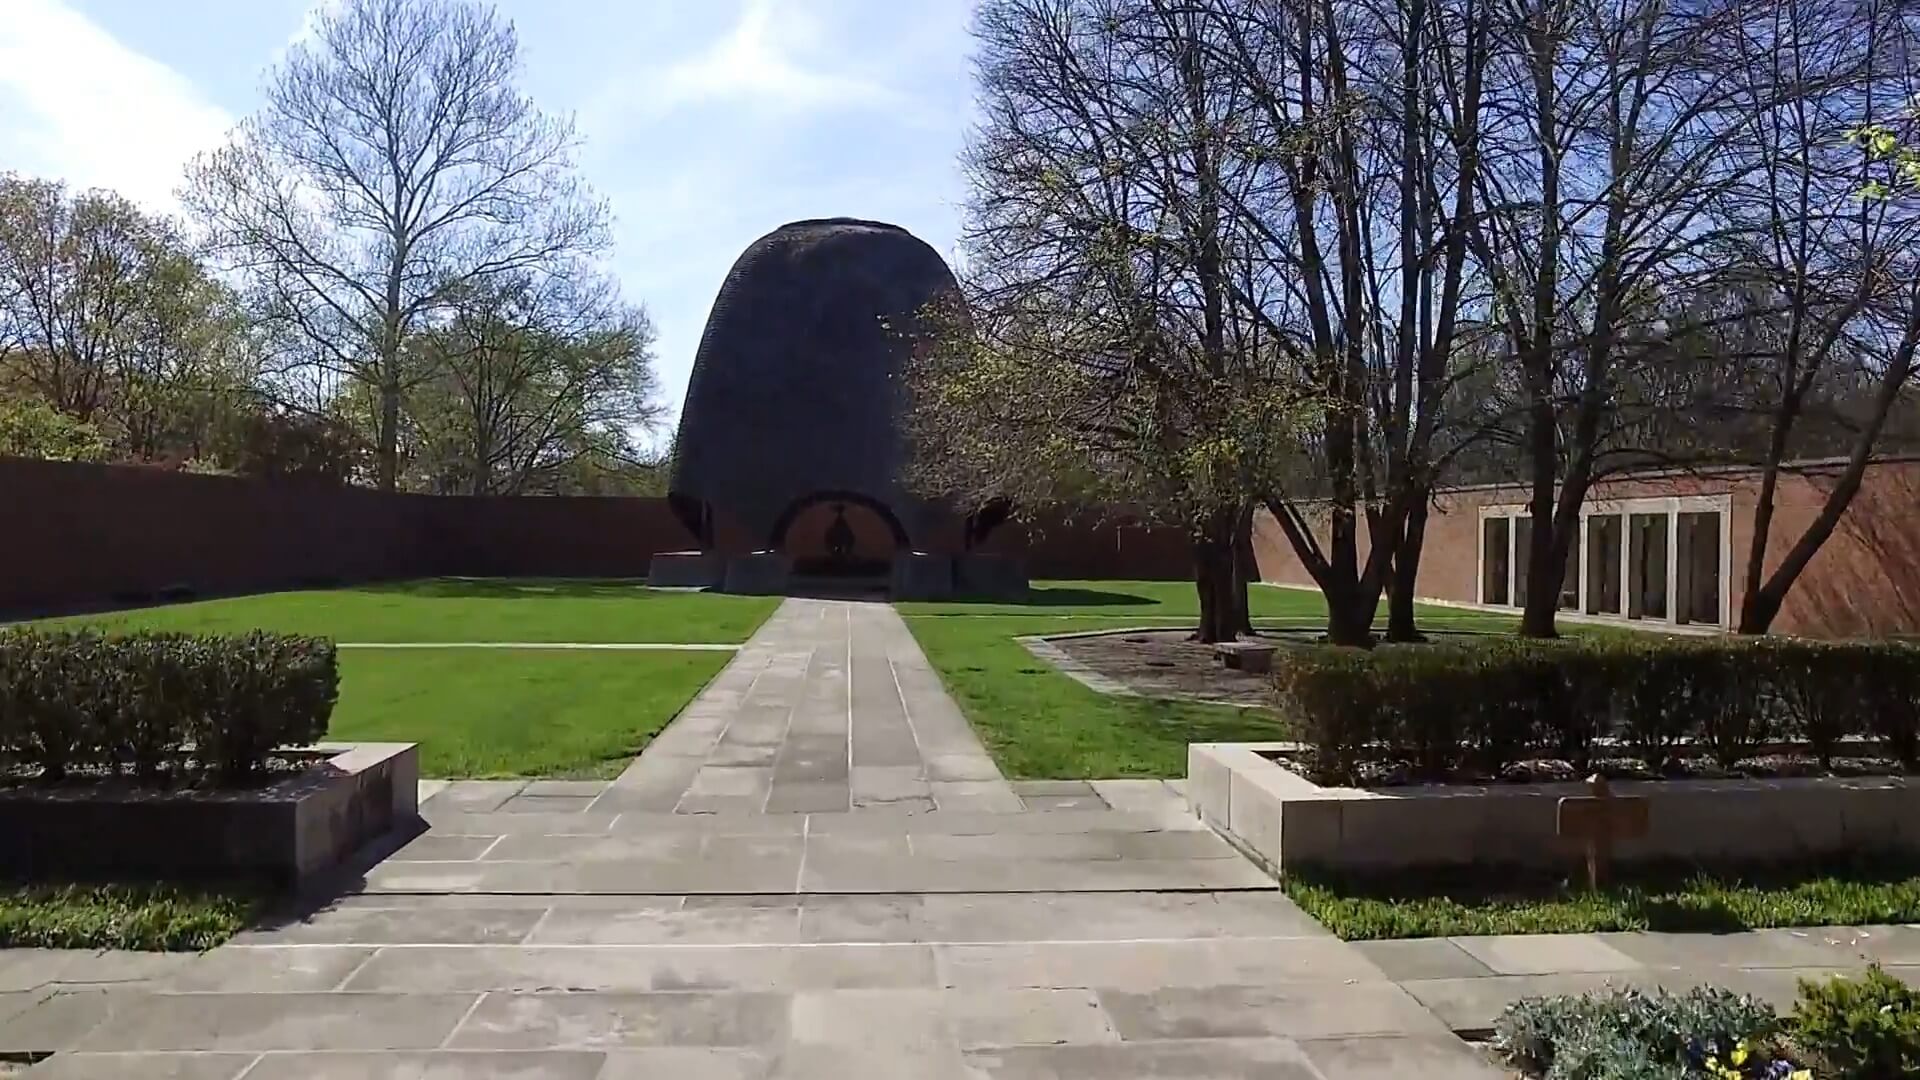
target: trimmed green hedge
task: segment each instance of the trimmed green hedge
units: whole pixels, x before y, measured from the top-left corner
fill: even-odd
[[[1286,651],[1276,657],[1275,684],[1279,708],[1315,749],[1315,768],[1322,782],[1351,783],[1357,766],[1368,761],[1407,761],[1422,778],[1441,779],[1464,767],[1493,775],[1525,756],[1556,756],[1585,771],[1600,739],[1614,740],[1608,755],[1633,755],[1661,771],[1685,745],[1702,750],[1729,767],[1765,742],[1803,742],[1825,767],[1842,738],[1874,739],[1910,770],[1920,747],[1920,647],[1890,642],[1821,642],[1764,638],[1674,638],[1649,635],[1546,641],[1500,638],[1473,643],[1383,647],[1368,651],[1324,646]]]
[[[0,632],[0,763],[13,769],[37,770],[41,779],[60,780],[76,770],[104,770],[158,783],[185,756],[225,784],[246,783],[274,748],[309,745],[324,737],[338,692],[336,649],[328,640],[257,632],[233,637],[154,633],[110,637],[91,631],[51,632],[17,629]]]

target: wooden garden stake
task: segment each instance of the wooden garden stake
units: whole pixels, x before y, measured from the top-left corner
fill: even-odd
[[[1588,778],[1589,795],[1561,797],[1557,805],[1557,832],[1559,836],[1581,841],[1585,850],[1588,886],[1597,890],[1608,879],[1615,841],[1646,837],[1649,826],[1649,807],[1645,797],[1614,797],[1606,777],[1596,774]]]

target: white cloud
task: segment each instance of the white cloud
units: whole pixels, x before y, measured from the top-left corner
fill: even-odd
[[[110,33],[58,0],[0,0],[0,161],[81,187],[109,187],[157,211],[173,209],[183,166],[197,152],[218,146],[233,120],[173,69],[120,43]]]
[[[747,0],[735,25],[717,41],[663,71],[653,89],[660,107],[710,102],[747,103],[779,110],[809,110],[831,107],[882,107],[898,104],[901,96],[885,85],[853,74],[808,66],[791,54],[817,38],[816,27],[804,19],[791,3],[782,5],[777,16],[775,0]]]

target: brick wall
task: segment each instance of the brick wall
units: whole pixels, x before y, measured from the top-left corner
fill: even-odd
[[[206,596],[309,584],[441,575],[644,577],[654,552],[688,550],[696,545],[663,499],[388,495],[360,489],[290,485],[135,467],[59,463],[0,458],[0,613],[35,613],[108,605],[184,585]],[[1003,526],[986,549],[1025,556],[1034,577],[1182,579],[1190,573],[1186,542],[1180,531],[1082,519]]]
[[[1797,581],[1773,627],[1777,632],[1826,637],[1920,633],[1920,469],[1920,461],[1879,463],[1869,469],[1863,488],[1833,534]],[[1442,492],[1429,519],[1417,585],[1421,598],[1470,603],[1477,601],[1479,508],[1523,504],[1528,492],[1518,486]],[[1706,495],[1727,496],[1730,505],[1728,566],[1731,624],[1737,624],[1759,481],[1754,473],[1617,479],[1596,484],[1589,504],[1636,498]],[[1815,517],[1834,478],[1829,470],[1782,477],[1765,565],[1771,572]],[[1256,519],[1255,547],[1263,581],[1311,587],[1313,583],[1277,524],[1264,510]],[[1362,558],[1367,547],[1362,525]]]

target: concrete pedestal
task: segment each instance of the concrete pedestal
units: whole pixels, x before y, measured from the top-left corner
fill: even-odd
[[[655,553],[649,562],[648,586],[658,588],[714,588],[722,585],[726,566],[721,556],[705,552],[692,551],[688,552]]]
[[[792,570],[792,561],[790,557],[779,552],[763,551],[731,558],[727,561],[723,588],[723,592],[750,595],[783,595],[788,591]]]
[[[891,598],[895,600],[933,600],[949,598],[954,594],[954,560],[948,556],[912,552],[897,554],[893,557],[890,582]]]
[[[965,554],[955,560],[956,589],[960,595],[1000,600],[1018,600],[1026,598],[1029,590],[1029,581],[1023,561],[1006,556],[989,554]]]

